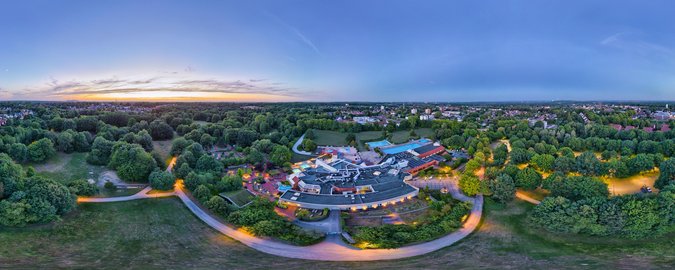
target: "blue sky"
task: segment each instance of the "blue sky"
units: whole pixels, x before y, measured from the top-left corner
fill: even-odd
[[[0,99],[68,100],[73,99],[135,99],[277,101],[506,101],[566,99],[585,100],[675,100],[675,15],[675,1],[295,1],[59,1],[1,0],[0,5]]]

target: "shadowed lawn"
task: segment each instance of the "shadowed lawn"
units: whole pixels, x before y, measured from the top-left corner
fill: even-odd
[[[319,268],[342,269],[418,269],[423,268],[444,269],[461,267],[468,268],[598,268],[666,268],[675,264],[675,237],[671,235],[648,240],[637,241],[548,234],[528,227],[525,211],[531,207],[525,203],[515,202],[505,207],[486,201],[486,215],[478,231],[454,246],[426,255],[403,260],[372,262],[320,262],[297,260],[277,257],[258,252],[221,235],[195,218],[176,198],[166,198],[104,204],[81,204],[78,210],[55,224],[16,229],[0,228],[0,263],[3,267],[46,268],[64,267],[153,269],[157,268],[260,269],[281,268],[294,269],[298,268],[315,269]]]

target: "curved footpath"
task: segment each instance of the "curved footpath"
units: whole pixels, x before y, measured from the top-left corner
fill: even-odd
[[[111,197],[100,198],[92,197],[78,197],[77,202],[93,202],[91,203],[100,202],[117,202],[135,200],[137,199],[154,198],[173,196],[176,195],[175,192],[167,192],[148,194],[148,192],[153,189],[148,186],[139,192],[135,194],[129,196]]]
[[[185,193],[180,186],[175,193],[195,215],[210,226],[222,233],[250,247],[262,252],[283,257],[312,260],[333,261],[367,261],[397,259],[422,255],[451,245],[469,235],[479,224],[482,214],[483,197],[479,195],[472,200],[474,205],[468,218],[459,230],[437,239],[424,243],[393,249],[359,249],[331,241],[324,241],[318,244],[310,246],[296,246],[266,239],[258,238],[241,230],[234,229],[220,222],[198,207]]]
[[[293,146],[292,149],[294,153],[302,155],[311,156],[312,154],[312,153],[304,151],[300,151],[298,148],[302,143],[304,139],[305,135],[303,134],[296,142]]]
[[[468,198],[461,194],[451,193],[455,195],[462,195],[455,198],[465,201],[470,200],[474,204],[470,214],[462,228],[443,237],[424,243],[393,249],[360,249],[344,244],[334,236],[329,236],[327,240],[313,246],[295,246],[267,239],[258,238],[242,230],[232,228],[212,217],[198,206],[184,191],[182,185],[177,185],[175,192],[148,194],[150,187],[132,196],[105,198],[80,198],[77,202],[117,202],[148,198],[163,197],[177,195],[184,204],[200,219],[213,228],[226,235],[250,247],[262,252],[278,256],[301,259],[331,261],[367,261],[397,259],[421,255],[438,250],[453,244],[472,233],[478,226],[482,216],[483,196],[479,195],[475,198]]]
[[[442,237],[428,242],[394,249],[360,249],[346,244],[341,240],[339,235],[333,234],[328,235],[325,241],[311,246],[295,246],[267,239],[258,238],[242,230],[230,227],[214,218],[202,209],[185,193],[182,182],[178,182],[174,192],[148,194],[151,188],[147,187],[140,192],[130,196],[106,198],[78,198],[78,202],[117,202],[148,198],[172,196],[176,195],[187,207],[193,213],[200,219],[214,229],[252,248],[265,253],[283,257],[312,260],[333,261],[368,261],[398,259],[417,256],[432,252],[454,244],[472,233],[478,226],[482,217],[483,199],[482,195],[478,195],[474,198],[464,196],[453,184],[449,191],[457,200],[473,202],[473,206],[468,217],[460,229]],[[169,166],[168,171],[175,162],[175,157]]]

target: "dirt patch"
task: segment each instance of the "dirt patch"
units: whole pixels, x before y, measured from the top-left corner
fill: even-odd
[[[115,171],[108,170],[101,173],[98,179],[97,184],[99,187],[103,187],[106,182],[111,182],[115,185],[121,185],[125,184],[118,176]]]
[[[608,189],[612,195],[618,195],[633,194],[641,192],[641,187],[645,185],[653,188],[655,182],[659,175],[659,172],[649,172],[626,178],[610,178],[604,179],[608,185]],[[654,188],[655,192],[658,191]]]

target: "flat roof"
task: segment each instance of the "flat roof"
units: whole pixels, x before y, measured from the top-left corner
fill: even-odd
[[[319,194],[307,193],[291,190],[284,193],[281,198],[291,202],[317,204],[324,205],[354,205],[384,201],[411,193],[417,190],[417,189],[403,182],[400,182],[390,185],[387,190],[366,193],[362,194],[333,195],[329,194]]]

